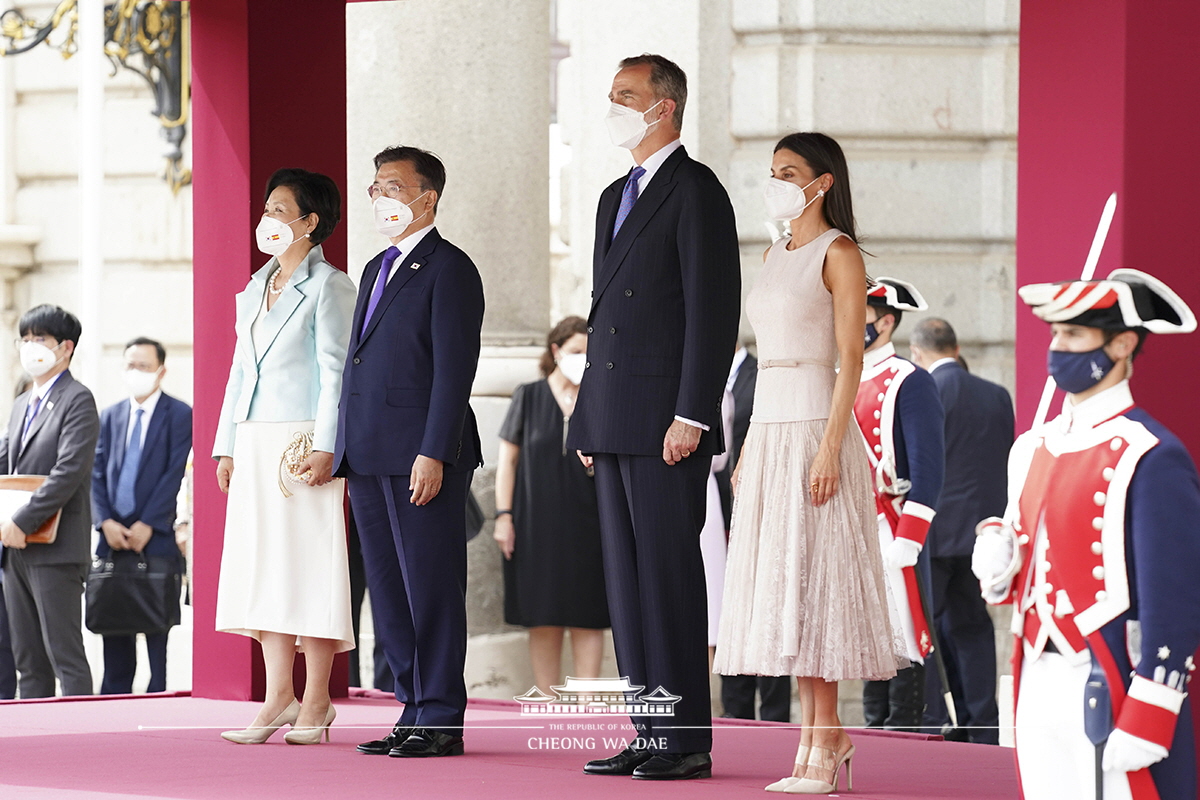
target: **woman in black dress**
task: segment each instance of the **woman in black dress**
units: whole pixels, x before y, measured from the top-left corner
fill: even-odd
[[[574,665],[572,677],[599,678],[604,629],[610,626],[604,583],[597,502],[593,479],[575,454],[565,448],[566,435],[586,357],[586,320],[572,316],[558,323],[550,333],[540,367],[545,379],[517,387],[502,429],[495,490],[497,513],[494,536],[505,558],[505,620],[529,628],[530,653],[536,684],[543,693],[552,694],[551,686],[559,681],[564,630],[570,629]]]

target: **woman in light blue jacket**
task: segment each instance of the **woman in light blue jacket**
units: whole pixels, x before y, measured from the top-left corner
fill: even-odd
[[[214,445],[218,483],[228,498],[216,617],[216,630],[251,636],[261,642],[267,678],[266,701],[250,728],[221,734],[236,743],[262,743],[283,725],[292,725],[284,740],[293,744],[318,743],[336,716],[327,689],[334,654],[353,647],[342,481],[331,476],[342,374],[349,340],[356,290],[350,278],[325,262],[320,244],[332,233],[340,217],[341,195],[330,177],[297,169],[280,169],[268,182],[264,213],[255,233],[259,249],[272,256],[236,297],[236,345]],[[292,665],[297,648],[305,654],[307,675],[303,703],[297,702],[292,681]],[[300,463],[288,463],[283,454],[299,438],[311,437],[311,453]]]

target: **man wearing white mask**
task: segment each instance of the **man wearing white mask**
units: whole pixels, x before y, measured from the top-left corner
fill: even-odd
[[[92,695],[92,680],[83,646],[80,598],[88,569],[91,520],[89,506],[91,472],[100,423],[91,391],[73,379],[68,369],[82,329],[76,317],[58,306],[41,305],[27,311],[19,321],[21,365],[33,377],[33,388],[16,399],[10,417],[7,440],[0,444],[0,467],[5,473],[49,476],[24,505],[0,523],[0,540],[4,544],[5,592],[21,699],[54,696],[57,677],[64,695]],[[27,544],[26,537],[61,510],[56,540],[50,544]]]
[[[469,400],[479,355],[484,302],[481,278],[470,257],[441,236],[433,224],[447,176],[437,156],[412,146],[387,148],[375,157],[375,179],[369,188],[377,229],[391,244],[368,263],[359,288],[342,386],[334,463],[335,475],[346,476],[371,594],[376,636],[381,640],[404,711],[388,736],[358,746],[364,754],[400,757],[438,757],[464,754],[462,731],[467,697],[463,673],[466,651],[466,502],[473,470],[482,464],[481,447]]]
[[[612,143],[630,150],[636,166],[602,192],[597,215],[592,305],[588,319],[588,357],[567,443],[595,468],[607,592],[619,670],[631,684],[679,696],[672,717],[634,715],[635,738],[620,754],[588,763],[587,774],[666,780],[708,777],[711,773],[711,732],[705,578],[698,538],[706,516],[706,484],[713,457],[725,451],[721,421],[722,400],[737,335],[741,292],[739,252],[733,211],[726,191],[710,169],[689,157],[679,139],[688,86],[682,69],[664,57],[648,54],[622,60],[612,84],[607,123]]]
[[[124,351],[125,367],[122,377],[129,397],[103,410],[92,480],[93,519],[101,535],[95,555],[106,559],[114,551],[132,551],[150,559],[163,559],[166,570],[182,575],[183,561],[174,534],[176,502],[192,443],[192,408],[186,403],[163,392],[160,385],[165,372],[165,348],[156,340],[140,337],[129,342]],[[104,635],[104,672],[101,694],[131,693],[136,666],[136,635]],[[144,631],[151,672],[147,692],[166,691],[167,631]]]

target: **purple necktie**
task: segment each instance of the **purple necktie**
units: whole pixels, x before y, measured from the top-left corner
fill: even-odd
[[[392,265],[401,256],[401,251],[393,245],[385,251],[379,274],[368,303],[360,335],[360,339],[365,333],[368,325],[386,287]]]
[[[631,171],[624,188],[616,218],[613,231],[613,239],[615,239],[623,223],[631,211],[638,197],[638,179],[647,172],[642,166],[635,166]]]

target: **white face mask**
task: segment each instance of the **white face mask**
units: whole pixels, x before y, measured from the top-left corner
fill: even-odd
[[[410,206],[426,194],[427,190],[408,204],[382,194],[373,201],[374,219],[377,230],[383,235],[389,238],[401,235],[415,220]],[[426,215],[427,211],[416,220]]]
[[[286,251],[296,240],[289,223],[284,223],[276,218],[263,215],[255,231],[256,243],[259,250],[265,254],[277,257]],[[303,215],[292,221],[293,223],[307,215]],[[306,238],[310,235],[305,233],[301,238]]]
[[[31,341],[22,342],[19,353],[22,366],[25,371],[35,378],[43,376],[57,364],[60,358],[56,356],[54,351],[61,347],[62,343],[51,349],[42,344]]]
[[[640,111],[613,102],[605,120],[611,140],[617,146],[632,150],[640,144],[648,133],[650,127],[659,122],[657,119],[651,123],[645,122],[644,115],[655,108],[664,101],[660,100],[645,111]]]
[[[806,200],[804,190],[820,179],[819,176],[802,188],[794,183],[773,178],[769,178],[764,187],[764,198],[768,213],[773,219],[786,222],[790,221],[801,216],[805,209],[819,197],[825,196],[824,190],[818,190],[811,200]]]
[[[125,370],[122,376],[123,381],[130,396],[136,398],[149,396],[156,390],[161,369],[151,372],[146,372],[133,368]]]
[[[574,385],[579,385],[584,375],[586,360],[586,353],[563,353],[560,357],[557,363],[559,369],[567,380]]]

